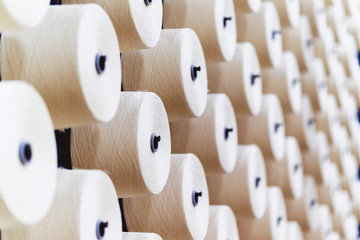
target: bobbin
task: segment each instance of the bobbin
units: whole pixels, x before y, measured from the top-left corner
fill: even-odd
[[[8,240],[14,239],[25,240],[48,239],[61,240],[59,239],[79,240],[96,239],[101,240],[122,239],[122,225],[121,214],[115,189],[109,177],[103,172],[96,170],[65,170],[59,169],[57,172],[57,179],[56,196],[48,213],[45,218],[36,224],[26,225],[8,229],[2,229],[1,238]]]
[[[266,161],[266,173],[267,177],[268,185],[273,186],[279,186],[283,193],[285,198],[298,199],[302,196],[303,192],[303,180],[304,176],[302,158],[300,148],[297,141],[295,137],[287,137],[285,144],[285,155],[283,160],[279,162],[273,161]]]
[[[316,37],[324,39],[325,37],[325,31],[327,26],[326,13],[325,3],[324,0],[319,0],[315,1],[311,0],[302,0],[300,1],[301,9],[301,14],[303,14],[307,16],[309,20],[314,37]]]
[[[317,188],[316,183],[313,177],[307,174],[304,179],[304,192],[301,198],[297,199],[286,199],[286,207],[289,221],[290,220],[298,221],[302,228],[306,231],[315,231],[318,227],[319,216],[318,211],[318,192]]]
[[[122,0],[118,1],[96,0],[62,0],[63,4],[78,4],[95,3],[100,5],[109,15],[115,28],[121,52],[125,52],[155,47],[159,40],[162,26],[163,9],[161,0]]]
[[[125,219],[129,231],[135,231],[144,232],[153,231],[157,233],[164,239],[204,239],[207,231],[209,220],[209,198],[205,174],[204,170],[198,158],[192,154],[172,154],[170,173],[168,181],[163,191],[156,195],[142,196],[134,198],[125,198],[123,201]],[[195,193],[198,197],[194,201]],[[180,217],[174,219],[175,215]]]
[[[192,28],[197,34],[201,42],[207,62],[211,62],[230,61],[233,57],[235,53],[236,37],[236,19],[234,7],[234,2],[231,0],[201,0],[197,1],[187,0],[168,0],[164,2],[164,28]]]
[[[313,149],[316,148],[315,131],[315,124],[318,124],[315,120],[313,111],[310,98],[306,95],[303,95],[302,100],[302,108],[300,113],[298,114],[289,113],[285,114],[285,122],[286,132],[288,136],[295,136],[299,143],[300,148],[303,150]]]
[[[324,132],[317,132],[316,135],[316,148],[309,150],[304,151],[302,152],[304,173],[310,175],[315,179],[318,184],[324,183],[325,176],[326,172],[325,173],[326,166],[331,160],[330,158],[328,142],[327,138]]]
[[[194,31],[190,29],[168,29],[162,30],[161,37],[158,44],[152,49],[143,50],[130,52],[122,54],[123,74],[123,86],[125,91],[150,91],[156,93],[162,100],[165,106],[170,121],[202,116],[205,110],[207,98],[207,74],[205,60],[200,41]]]
[[[255,115],[259,113],[261,107],[263,83],[261,71],[256,51],[251,43],[241,43],[236,46],[234,58],[229,62],[223,62],[207,64],[209,83],[209,90],[213,93],[226,93],[233,104],[235,112],[238,115],[248,114]]]
[[[266,207],[267,197],[266,193],[267,183],[265,166],[263,157],[259,148],[255,145],[240,145],[238,148],[238,156],[236,166],[233,172],[226,174],[216,175],[207,177],[211,204],[225,204],[230,206],[238,219],[260,219],[263,217]]]
[[[2,116],[1,120],[0,129],[2,133],[0,137],[0,150],[1,156],[0,167],[0,206],[1,210],[0,219],[0,225],[1,229],[10,228],[22,224],[32,225],[38,222],[45,217],[51,206],[54,197],[56,185],[56,172],[57,166],[56,143],[50,115],[43,99],[34,87],[22,81],[12,81],[0,83],[0,112]]]
[[[279,14],[281,25],[282,28],[286,28],[290,27],[295,28],[299,25],[300,17],[300,0],[267,0],[265,1],[270,1],[274,3]]]
[[[304,72],[301,76],[302,87],[304,94],[308,95],[311,101],[313,109],[316,113],[318,111],[323,112],[327,111],[326,110],[328,90],[326,75],[324,66],[323,61],[319,58],[315,58],[314,63],[313,72]]]
[[[111,177],[114,183],[119,198],[137,196],[147,194],[157,194],[162,191],[167,181],[170,169],[171,142],[170,137],[170,130],[165,108],[160,98],[155,93],[137,92],[122,92],[120,105],[114,118],[109,124],[98,124],[75,128],[72,129],[70,143],[70,148],[73,167],[85,169],[100,169],[106,171]]]
[[[287,239],[287,216],[284,199],[281,190],[277,187],[268,187],[267,194],[268,201],[267,202],[267,206],[264,217],[260,219],[256,220],[246,219],[238,221],[238,226],[240,235],[240,239],[245,240],[283,240]]]
[[[299,26],[296,28],[286,28],[282,30],[283,34],[283,47],[284,51],[292,51],[295,55],[297,59],[299,66],[300,71],[304,72],[313,70],[314,50],[314,43],[313,36],[310,24],[307,16],[301,16],[300,19]]]
[[[319,226],[316,230],[309,232],[305,232],[304,235],[304,239],[308,240],[312,240],[327,239],[328,236],[332,233],[333,227],[331,215],[330,211],[327,205],[319,205]]]
[[[272,68],[262,69],[262,73],[264,93],[272,93],[277,95],[281,103],[282,108],[285,113],[287,112],[296,113],[296,114],[300,113],[301,108],[302,84],[300,80],[300,73],[297,61],[295,55],[291,52],[284,52],[282,59],[282,65],[278,68]]]
[[[340,125],[340,122],[338,114],[338,110],[336,104],[336,100],[334,96],[330,94],[328,96],[327,107],[327,111],[325,112],[319,112],[315,114],[315,118],[316,126],[317,130],[325,133],[327,137],[327,139],[329,143],[333,143],[335,141],[336,135],[337,130]]]
[[[209,226],[207,234],[204,240],[211,240],[224,239],[239,240],[239,236],[236,219],[234,214],[230,207],[225,205],[211,205],[210,208],[209,222]]]
[[[258,57],[260,62],[261,68],[268,68],[272,67],[276,68],[280,66],[282,61],[282,41],[282,35],[279,17],[275,5],[271,2],[264,1],[261,5],[260,9],[257,13],[253,13],[242,15],[237,15],[237,42],[251,42],[254,46],[258,54]],[[256,25],[256,28],[252,27]]]
[[[335,42],[338,43],[344,43],[346,32],[346,22],[344,12],[343,14],[342,4],[338,6],[332,6],[328,7],[326,13],[328,26],[333,30],[335,38]]]
[[[261,110],[258,116],[254,116],[238,117],[237,120],[239,144],[257,144],[261,149],[265,159],[272,159],[277,161],[281,161],[284,155],[285,149],[285,133],[284,120],[281,106],[279,101],[276,95],[272,94],[265,94],[263,97]]]
[[[22,79],[32,84],[44,98],[56,129],[70,128],[81,125],[110,121],[116,112],[119,103],[121,82],[121,67],[117,37],[110,19],[106,13],[100,6],[93,4],[79,5],[50,6],[45,19],[36,27],[15,31],[3,32],[1,40],[1,75],[3,80]]]
[[[323,39],[319,38],[315,38],[314,41],[314,49],[315,57],[319,58],[323,61],[326,73],[334,76],[336,74],[334,74],[337,62],[337,55],[335,47],[334,37],[334,33],[333,32],[330,28],[326,27],[324,35],[325,36]]]
[[[235,114],[231,103],[228,97],[224,94],[208,94],[207,106],[205,112],[201,117],[184,120],[170,123],[172,147],[172,153],[186,153],[190,152],[196,154],[202,162],[207,175],[231,172],[234,168],[236,163],[238,139],[238,132]]]
[[[303,240],[303,235],[302,230],[299,224],[295,221],[288,221],[287,225],[287,229],[288,239],[291,240]]]

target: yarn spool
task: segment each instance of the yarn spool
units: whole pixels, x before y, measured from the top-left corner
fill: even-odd
[[[230,207],[225,205],[215,205],[211,206],[210,205],[209,224],[208,231],[205,240],[211,240],[226,239],[239,240],[239,236],[236,219],[234,214]]]
[[[328,26],[333,30],[335,38],[336,43],[344,43],[344,42],[346,35],[346,25],[345,17],[343,13],[343,9],[341,7],[337,6],[330,6],[329,8],[328,6],[326,13]]]
[[[358,164],[356,159],[350,152],[347,156],[347,158],[343,163],[343,169],[344,171],[343,180],[345,180],[346,190],[350,193],[350,184],[358,179]],[[345,186],[344,187],[345,189]]]
[[[71,136],[71,155],[73,167],[85,169],[100,169],[106,171],[110,176],[115,185],[118,197],[129,197],[147,194],[156,194],[162,191],[166,183],[169,174],[170,162],[171,146],[169,125],[164,106],[159,97],[153,93],[131,92],[122,92],[119,109],[113,120],[107,124],[99,124],[80,127],[72,129]]]
[[[324,166],[324,181],[323,186],[327,187],[328,186],[329,187],[327,191],[327,192],[331,194],[323,195],[329,200],[323,201],[320,193],[321,193],[319,189],[319,199],[320,203],[325,202],[332,208],[333,211],[332,194],[341,189],[341,179],[339,170],[337,166],[334,162],[330,162]]]
[[[252,220],[250,219],[238,221],[238,226],[241,240],[283,240],[287,239],[287,216],[284,199],[281,190],[277,187],[269,187],[267,191],[267,206],[265,214],[262,219],[256,220]]]
[[[315,38],[314,41],[314,49],[315,57],[319,58],[323,61],[326,73],[327,74],[331,74],[335,71],[336,65],[334,68],[334,64],[335,66],[337,62],[337,55],[335,47],[333,31],[329,28],[327,27],[324,34],[325,35],[323,39],[319,38]]]
[[[123,199],[124,213],[127,225],[129,231],[133,231],[146,232],[153,231],[159,234],[164,240],[177,239],[204,239],[207,232],[209,217],[209,201],[205,173],[199,160],[194,154],[173,154],[171,158],[171,165],[169,179],[163,191],[157,195],[136,197]]]
[[[201,44],[194,31],[190,29],[175,29],[171,30],[163,30],[158,45],[152,49],[136,51],[122,54],[123,74],[123,88],[127,91],[150,91],[156,93],[162,100],[165,106],[169,120],[172,121],[187,118],[198,117],[202,115],[206,107],[207,91],[207,77],[205,61],[202,49]]]
[[[319,208],[319,228],[313,231],[304,233],[304,239],[307,240],[322,240],[329,239],[327,238],[331,235],[333,228],[333,226],[331,214],[329,209],[327,205],[320,205]]]
[[[352,125],[356,124],[357,126],[357,116],[354,114],[346,113],[345,111],[341,111],[339,114],[339,119],[344,131],[346,131],[345,132],[347,139],[349,135],[352,134]]]
[[[109,15],[115,28],[121,52],[125,52],[155,47],[160,37],[163,13],[162,4],[162,0],[152,0],[148,1],[138,0],[122,0],[118,1],[96,0],[62,0],[62,4],[76,4],[95,3],[100,5]]]
[[[292,27],[296,28],[299,24],[300,18],[300,0],[269,0],[274,3],[279,14],[279,16],[282,28]]]
[[[299,199],[303,193],[303,180],[304,176],[303,169],[302,158],[300,148],[297,141],[295,137],[287,137],[285,144],[285,156],[283,160],[279,162],[273,161],[266,161],[266,172],[268,185],[273,186],[279,186],[283,193],[285,198]]]
[[[345,239],[356,239],[357,237],[357,229],[358,225],[357,220],[353,214],[352,216],[351,211],[344,215],[334,214],[332,217],[333,224],[334,226],[334,231],[336,231]],[[345,202],[342,204],[352,204],[350,203],[345,203]]]
[[[325,112],[327,103],[328,89],[326,78],[325,68],[323,62],[320,58],[314,58],[314,72],[306,72],[301,75],[301,79],[302,87],[304,94],[308,95],[311,101],[314,111],[319,112]],[[360,97],[360,91],[359,94]]]
[[[259,146],[265,158],[280,161],[283,159],[285,152],[285,131],[283,114],[279,99],[273,94],[265,94],[263,97],[261,110],[258,116],[237,117],[237,121],[239,144],[255,144]]]
[[[26,83],[18,81],[0,83],[0,106],[1,120],[0,129],[2,133],[0,139],[0,151],[2,155],[0,163],[1,168],[0,181],[0,208],[1,210],[0,219],[1,230],[21,224],[34,224],[42,219],[47,213],[53,200],[56,184],[56,172],[57,164],[56,145],[52,122],[44,101],[40,95],[33,87]]]
[[[201,0],[197,1],[187,0],[168,0],[164,2],[164,28],[192,28],[198,35],[204,50],[205,57],[207,62],[211,62],[230,61],[233,57],[235,53],[236,39],[236,19],[233,0]]]
[[[334,188],[330,187],[332,186],[326,185],[318,185],[319,203],[319,204],[323,204],[327,205],[333,212],[334,207],[333,204],[333,196],[335,192],[339,190],[340,189]]]
[[[300,73],[297,61],[295,55],[291,52],[285,52],[283,55],[281,67],[277,68],[271,68],[263,69],[262,72],[263,83],[264,93],[273,93],[277,95],[281,103],[282,108],[284,112],[289,112],[297,114],[300,113],[301,107],[302,85],[300,79]]]
[[[341,1],[343,5],[344,13],[346,16],[354,18],[358,23],[360,19],[360,11],[357,5],[356,1],[348,0],[343,0]]]
[[[283,29],[283,40],[284,46],[283,44],[284,51],[292,51],[295,55],[298,61],[300,71],[304,72],[305,71],[312,71],[313,67],[314,55],[314,44],[312,32],[310,23],[307,16],[301,16],[300,19],[299,26],[296,28],[287,28]]]
[[[358,221],[356,217],[357,216],[350,214],[352,215],[347,216],[343,221],[343,228],[345,239],[356,239],[358,236]]]
[[[96,5],[64,6],[50,6],[44,21],[36,27],[17,31],[10,31],[2,33],[1,44],[1,76],[3,80],[23,79],[32,84],[44,98],[56,129],[68,128],[91,123],[106,122],[110,121],[116,112],[119,102],[121,79],[121,67],[118,44],[115,31],[110,19],[104,10]]]
[[[261,4],[261,0],[235,0],[234,3],[235,11],[236,15],[250,13],[258,12],[260,8]]]
[[[150,233],[134,233],[124,232],[122,238],[124,240],[162,240],[162,239],[158,234]]]
[[[311,0],[302,0],[300,1],[301,9],[301,13],[307,16],[313,33],[314,37],[316,37],[324,39],[325,37],[325,32],[327,25],[326,13],[325,2],[324,0],[319,0],[315,1]]]
[[[234,105],[234,109],[237,115],[257,115],[261,109],[262,91],[263,86],[261,72],[258,58],[255,49],[251,43],[241,43],[236,45],[235,55],[231,62],[222,62],[210,64],[207,64],[209,83],[209,88],[212,93],[226,93]]]
[[[356,212],[360,209],[355,209],[359,207],[360,207],[360,182],[359,177],[354,181],[352,182],[350,188],[351,186],[350,193],[352,198],[353,204],[353,210],[354,214],[355,214],[359,216],[360,212]]]
[[[317,147],[316,146],[315,133],[316,133],[315,126],[314,112],[313,111],[310,98],[306,95],[302,95],[302,108],[300,114],[287,113],[285,116],[285,122],[286,132],[288,136],[295,136],[299,143],[300,148],[303,150],[313,149]]]
[[[312,175],[318,184],[320,184],[324,182],[325,176],[325,170],[326,166],[324,166],[330,162],[329,149],[327,138],[324,132],[317,132],[316,135],[316,145],[317,147],[311,150],[305,151],[304,150],[302,154],[303,158],[303,163],[304,173],[310,175]]]
[[[304,194],[298,199],[286,199],[286,208],[289,220],[298,221],[304,231],[315,231],[318,227],[319,216],[318,209],[318,192],[315,180],[312,176],[306,175],[304,179]]]
[[[357,57],[357,53],[356,44],[354,39],[352,35],[348,34],[347,38],[346,45],[341,45],[337,47],[338,58],[340,62],[344,67],[345,73],[348,78],[352,78],[356,80],[359,80],[360,75],[360,71]]]
[[[209,185],[210,200],[211,204],[225,204],[230,206],[238,219],[259,219],[263,217],[266,207],[267,198],[266,191],[267,184],[264,160],[260,149],[255,145],[240,145],[238,148],[238,156],[236,166],[233,172],[229,174],[225,174],[207,177],[208,187]]]
[[[351,153],[349,147],[350,146],[340,146],[332,145],[329,150],[330,158],[338,167],[340,171],[340,173],[343,173],[344,171],[344,162],[349,160],[348,159],[351,157]]]
[[[334,96],[332,95],[328,95],[327,108],[327,112],[323,113],[319,112],[315,114],[315,118],[316,126],[317,130],[325,133],[327,137],[327,139],[329,143],[333,143],[335,138],[336,138],[336,133],[340,123],[339,121],[338,110],[336,104],[336,100]]]
[[[355,97],[357,107],[358,106],[360,106],[360,85],[359,81],[353,80],[349,80],[351,81],[347,81],[347,85],[350,93],[351,94]]]
[[[352,35],[355,41],[355,43],[358,51],[359,49],[360,51],[360,26],[359,28],[358,24],[354,18],[348,18],[347,21],[347,29],[349,33],[350,34]]]
[[[95,170],[58,170],[57,175],[57,179],[56,196],[49,212],[43,220],[34,225],[23,225],[19,227],[2,230],[2,239],[7,240],[15,239],[20,240],[27,240],[50,239],[58,240],[62,239],[77,240],[89,240],[101,239],[105,240],[116,239],[122,239],[122,227],[121,214],[115,189],[110,179],[105,173]]]
[[[352,140],[351,140],[349,144],[350,144],[350,149],[351,153],[355,156],[359,164],[360,164],[360,147],[359,143],[356,142],[358,141]]]
[[[50,0],[36,0],[30,1],[14,0],[10,1],[4,0],[0,0],[0,30],[1,32],[14,29],[27,27],[31,27],[35,26],[41,22],[44,18],[47,12]]]
[[[338,74],[337,76],[328,78],[328,88],[329,94],[331,94],[335,97],[337,106],[339,106],[339,107],[344,105],[343,100],[344,102],[344,96],[347,92],[348,94],[348,87],[347,87],[345,71],[343,65],[340,63],[339,62],[337,69],[338,67]]]
[[[301,228],[297,221],[290,221],[287,223],[287,227],[288,239],[291,240],[303,240],[303,233]]]
[[[350,197],[348,192],[343,190],[339,190],[333,195],[334,207],[333,212],[333,216],[338,216],[342,218],[348,216],[351,211],[352,211],[351,206],[351,202]]]
[[[205,112],[202,117],[173,122],[170,125],[171,131],[172,153],[193,153],[198,156],[203,165],[207,175],[231,172],[235,167],[237,155],[238,137],[238,133],[235,114],[231,103],[228,97],[224,94],[208,94],[208,101]]]
[[[251,42],[254,46],[258,54],[259,61],[260,61],[261,68],[280,67],[282,60],[282,42],[281,29],[279,17],[275,5],[271,2],[266,2],[266,1],[261,4],[260,10],[256,13],[241,15],[237,15],[237,42]]]

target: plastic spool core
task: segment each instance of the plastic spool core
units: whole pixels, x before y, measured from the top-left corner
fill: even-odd
[[[96,231],[97,239],[99,240],[103,239],[105,235],[105,231],[109,224],[107,223],[109,222],[104,222],[100,220],[98,220],[96,227]]]
[[[315,200],[314,198],[310,203],[310,208],[314,207],[317,202],[316,198]]]
[[[258,188],[260,184],[261,178],[260,177],[256,177],[255,182],[255,187]]]
[[[145,5],[148,6],[152,4],[152,0],[144,0]]]
[[[277,133],[279,128],[284,124],[280,123],[276,123],[274,127],[275,134],[276,133]]]
[[[199,202],[199,197],[202,197],[202,192],[198,192],[194,191],[192,193],[192,201],[194,206],[197,206]]]
[[[227,26],[227,22],[232,20],[232,17],[224,17],[223,20],[223,24],[224,30]]]
[[[313,39],[309,39],[306,41],[306,45],[308,49],[309,48],[314,44],[314,40]]]
[[[310,118],[307,123],[308,126],[310,126],[314,124],[315,123],[315,119],[314,118]]]
[[[282,31],[280,30],[273,30],[272,33],[272,39],[275,40],[275,38],[277,35],[281,35],[282,33]]]
[[[262,75],[258,75],[252,74],[251,77],[251,85],[253,86],[255,83],[256,79],[260,78],[261,76]]]
[[[195,67],[197,66],[192,65],[191,68],[191,76],[193,81],[194,81],[196,80],[198,76],[198,72],[202,71],[201,70],[201,66]]]
[[[295,164],[294,169],[294,173],[298,173],[296,172],[301,168],[301,164]]]
[[[161,140],[161,136],[158,136],[154,134],[153,135],[152,133],[150,142],[151,150],[154,153],[158,151],[159,147],[159,143]]]
[[[296,85],[299,81],[299,79],[298,78],[294,78],[292,81],[292,87],[295,87]]]
[[[229,136],[229,133],[233,132],[235,130],[233,128],[229,128],[225,127],[225,140],[228,140]]]
[[[20,144],[19,151],[19,156],[20,160],[23,165],[26,165],[30,163],[32,159],[32,149],[30,144],[25,142],[24,142]]]
[[[103,73],[104,73],[106,67],[106,63],[107,57],[105,55],[97,54],[95,59],[95,63],[96,69],[99,75]]]

